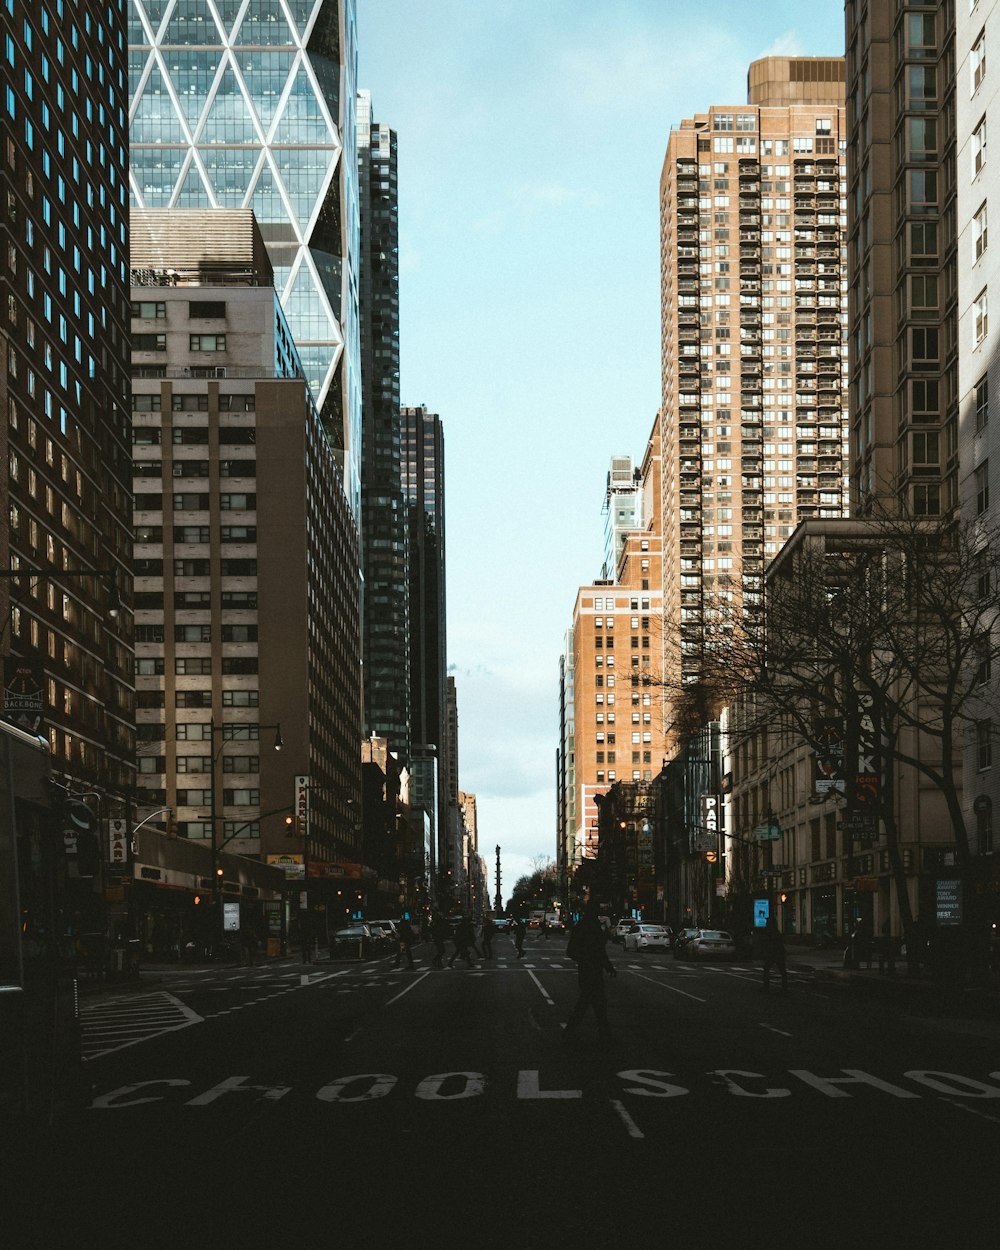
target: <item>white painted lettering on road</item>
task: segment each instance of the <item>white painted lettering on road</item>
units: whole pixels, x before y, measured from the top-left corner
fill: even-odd
[[[345,1102],[352,1103],[370,1101],[384,1097],[396,1086],[397,1078],[392,1075],[377,1073],[344,1076],[327,1084],[317,1092],[316,1099],[327,1102]],[[359,1082],[369,1082],[366,1088],[355,1094],[348,1094],[343,1092]]]
[[[917,1099],[919,1095],[884,1081],[861,1070],[851,1069],[841,1069],[847,1075],[840,1077],[820,1077],[805,1070],[789,1070],[792,1075],[831,1098],[846,1098],[851,1096],[838,1087],[853,1084],[868,1085],[900,1099]]]
[[[554,1099],[573,1099],[582,1097],[582,1090],[576,1089],[563,1089],[541,1090],[538,1070],[520,1070],[518,1074],[517,1091],[517,1098],[523,1100]]]
[[[730,1093],[737,1096],[769,1099],[791,1096],[791,1091],[785,1088],[775,1088],[767,1087],[762,1091],[755,1091],[745,1088],[732,1078],[736,1077],[760,1080],[766,1079],[762,1074],[736,1069],[716,1069],[713,1074],[721,1077]]]
[[[928,1070],[908,1070],[904,1076],[935,1091],[949,1095],[979,1098],[1000,1098],[1000,1088],[960,1075],[947,1072]]]
[[[482,1095],[485,1085],[485,1078],[481,1073],[463,1071],[438,1074],[424,1078],[416,1088],[415,1095],[418,1099],[453,1101]],[[457,1081],[461,1082],[457,1089],[450,1092],[443,1092],[443,1087]]]
[[[618,1073],[619,1079],[640,1082],[640,1086],[627,1086],[623,1092],[639,1096],[652,1097],[672,1097],[685,1095],[691,1092],[686,1088],[657,1078],[671,1077],[672,1073],[653,1070],[626,1070]]]
[[[180,1079],[161,1079],[144,1081],[131,1085],[123,1086],[106,1094],[96,1097],[91,1105],[91,1109],[117,1109],[127,1107],[132,1107],[153,1102],[162,1101],[162,1097],[129,1098],[129,1096],[141,1089],[159,1085],[164,1085],[172,1087],[181,1086],[190,1086],[191,1081]],[[128,1101],[119,1101],[127,1097]]]
[[[250,1076],[234,1076],[226,1079],[204,1093],[188,1101],[185,1105],[192,1106],[205,1106],[230,1093],[239,1092],[257,1092],[270,1101],[276,1101],[292,1091],[290,1087],[259,1085],[249,1085],[245,1083],[250,1080]]]

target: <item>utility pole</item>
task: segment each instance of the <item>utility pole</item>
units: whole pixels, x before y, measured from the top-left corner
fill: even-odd
[[[496,856],[496,889],[494,910],[498,913],[502,912],[501,878],[501,871],[500,856],[501,848],[499,844],[495,846]]]

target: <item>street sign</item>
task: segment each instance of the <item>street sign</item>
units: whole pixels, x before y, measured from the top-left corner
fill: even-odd
[[[780,839],[782,831],[780,825],[776,821],[768,824],[758,826],[755,830],[755,837],[761,841],[776,840]]]

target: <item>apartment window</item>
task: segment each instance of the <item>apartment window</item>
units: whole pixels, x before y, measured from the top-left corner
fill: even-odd
[[[175,675],[182,676],[210,676],[212,672],[212,662],[211,657],[175,657]]]
[[[973,233],[975,256],[977,261],[981,258],[987,247],[987,205],[985,200],[973,217]]]
[[[976,728],[977,738],[977,767],[980,771],[990,768],[992,764],[992,720],[987,718],[977,722]]]
[[[974,320],[974,340],[976,347],[985,341],[988,330],[988,297],[987,288],[983,289],[973,302]]]
[[[940,512],[940,486],[935,483],[918,483],[913,486],[913,496],[914,502],[913,506],[914,514],[918,516],[938,516]]]
[[[223,760],[223,771],[227,773],[251,774],[260,772],[260,756],[224,755]]]
[[[976,497],[976,511],[979,516],[989,509],[989,464],[988,460],[977,467],[975,471]]]
[[[972,175],[975,179],[982,170],[986,162],[987,142],[987,134],[986,117],[984,116],[974,130],[972,137]]]
[[[976,813],[977,835],[977,850],[980,855],[992,854],[993,850],[992,817],[992,803],[989,796],[979,796],[974,803],[974,808]]]
[[[936,309],[938,304],[938,292],[937,277],[933,275],[921,274],[915,274],[910,276],[911,292],[911,308],[915,310],[924,309]]]
[[[189,349],[194,352],[220,352],[226,350],[226,334],[194,334],[189,336]]]
[[[255,690],[223,690],[222,695],[222,702],[224,707],[259,707],[259,692]]]
[[[976,640],[976,684],[982,686],[988,684],[992,677],[992,648],[989,633]]]
[[[196,624],[194,625],[176,625],[174,631],[174,638],[176,642],[198,643],[206,643],[211,642],[211,624]]]
[[[225,806],[260,806],[260,791],[256,788],[242,788],[240,789],[223,789],[223,802]]]
[[[143,394],[134,392],[132,396],[132,412],[161,412],[161,396],[157,394]],[[136,434],[145,433],[156,433],[155,442],[159,443],[160,439],[158,429],[154,431],[138,429],[134,431],[133,442],[143,441],[135,437]],[[155,441],[151,438],[144,441]]]
[[[179,708],[212,708],[212,691],[208,690],[188,690],[175,692],[175,706]]]
[[[936,209],[938,197],[937,192],[937,179],[935,171],[924,169],[915,169],[910,171],[909,176],[910,201],[909,207],[912,212],[922,214],[933,213]]]
[[[912,436],[913,460],[914,466],[937,466],[939,462],[939,436],[937,432],[916,432]]]
[[[980,432],[986,427],[989,417],[989,392],[988,375],[983,375],[975,385],[975,403],[976,431]]]
[[[226,303],[222,301],[189,301],[189,319],[217,319],[226,317]]]
[[[150,301],[132,301],[131,306],[131,317],[139,319],[166,319],[166,302]]]
[[[131,346],[133,351],[149,351],[166,352],[166,334],[151,334],[133,334],[131,341]]]
[[[970,58],[971,84],[971,92],[975,93],[985,78],[987,62],[986,55],[986,37],[984,28],[978,37],[972,48]]]
[[[197,755],[199,756],[178,756],[176,759],[176,771],[179,773],[191,774],[196,773],[207,773],[209,770],[209,756]]]

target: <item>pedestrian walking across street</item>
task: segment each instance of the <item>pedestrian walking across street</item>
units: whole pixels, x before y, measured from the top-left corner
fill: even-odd
[[[517,917],[514,921],[514,940],[518,959],[524,959],[524,950],[523,950],[526,932],[526,927],[523,917]]]
[[[775,967],[780,971],[782,992],[788,991],[786,957],[782,934],[773,915],[768,920],[762,934],[761,952],[763,961],[763,992],[769,992],[771,967]]]
[[[446,951],[445,943],[448,932],[448,926],[446,920],[440,912],[435,909],[429,927],[430,936],[433,943],[435,952],[431,962],[434,968],[443,968],[443,963]]]
[[[409,920],[404,918],[399,923],[397,927],[397,936],[398,948],[394,966],[399,967],[403,957],[407,960],[408,967],[412,969],[415,965],[412,954],[412,947],[416,939],[416,935]]]
[[[580,921],[573,929],[566,951],[568,957],[577,963],[578,970],[579,998],[565,1026],[565,1035],[567,1039],[574,1035],[588,1009],[593,1009],[601,1041],[608,1042],[612,1039],[607,1013],[607,1004],[604,980],[605,971],[613,977],[618,975],[606,952],[606,934],[600,922],[596,906],[588,904]]]
[[[469,968],[474,967],[469,948],[475,948],[475,934],[470,920],[463,917],[457,924],[453,938],[455,949],[449,961],[448,967],[453,967],[456,958],[463,958]]]
[[[489,959],[493,959],[493,939],[496,929],[493,919],[487,915],[483,920],[481,932],[481,938],[484,958]]]

